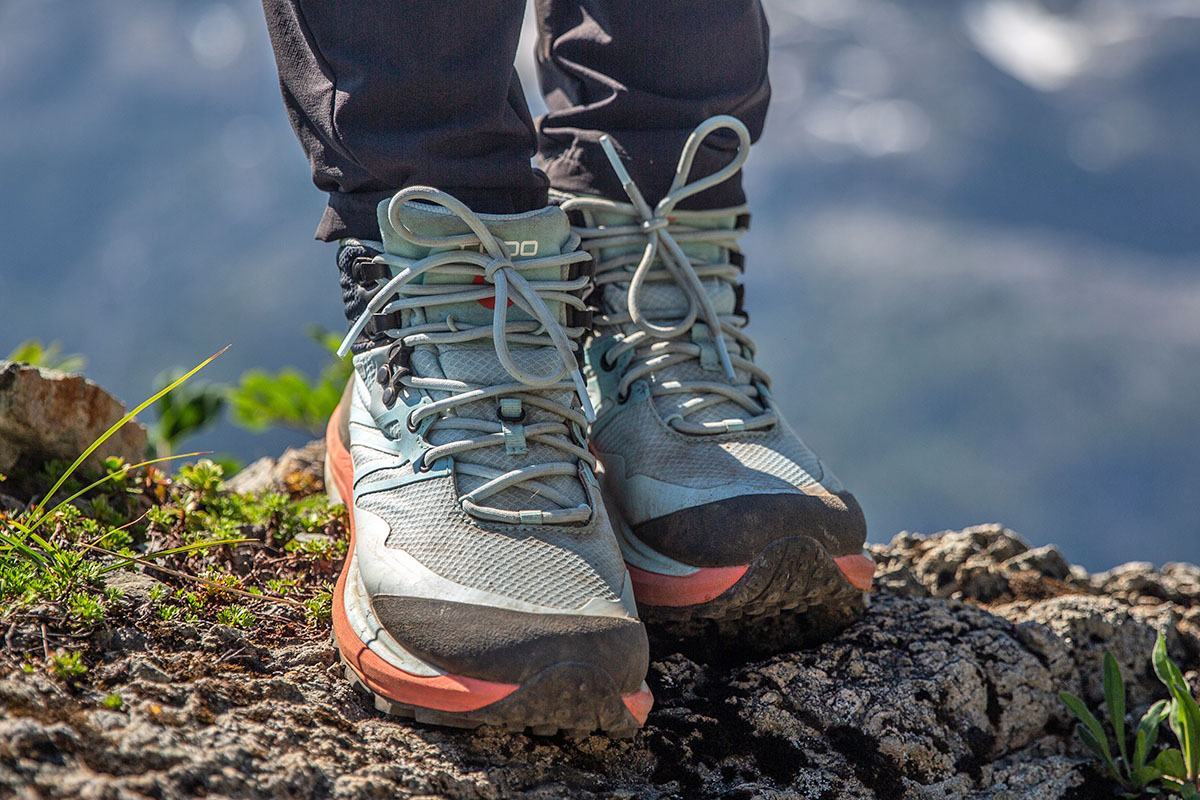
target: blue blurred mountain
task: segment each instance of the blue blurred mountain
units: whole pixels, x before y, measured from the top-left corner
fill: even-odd
[[[1200,103],[1200,5],[1192,0],[981,0],[908,4],[878,0],[771,0],[774,101],[766,132],[746,171],[756,218],[746,244],[752,329],[784,410],[863,502],[876,541],[903,529],[929,531],[989,520],[1003,521],[1037,543],[1058,542],[1071,559],[1094,569],[1131,559],[1200,561]],[[0,353],[24,338],[54,339],[89,358],[88,374],[130,401],[149,394],[154,376],[170,366],[193,364],[231,341],[235,347],[207,370],[209,379],[232,380],[245,368],[294,365],[315,373],[325,357],[302,333],[311,322],[333,329],[341,325],[331,246],[310,239],[322,206],[285,118],[258,4],[171,0],[11,0],[0,7],[0,174],[6,199],[0,224]],[[225,425],[189,443],[252,459],[303,438],[287,432],[250,435]],[[534,88],[527,52],[518,64]]]

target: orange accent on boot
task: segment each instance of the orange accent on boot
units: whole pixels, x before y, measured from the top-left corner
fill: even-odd
[[[354,632],[345,614],[345,587],[350,560],[348,555],[335,587],[332,619],[336,643],[350,667],[371,690],[395,702],[453,712],[472,711],[500,700],[517,689],[519,685],[487,681],[456,675],[420,676],[408,673],[388,663],[364,644]],[[349,452],[341,440],[336,425],[337,411],[327,427],[327,447],[332,476],[339,493],[348,504],[350,528],[349,554],[354,552],[353,493],[353,463]]]
[[[835,561],[848,581],[857,588],[863,591],[869,591],[872,587],[875,563],[867,554],[856,554],[836,558]]]
[[[636,692],[623,696],[623,702],[640,727],[644,725],[649,713],[654,703],[654,699],[652,694],[648,688],[643,688]]]
[[[717,597],[740,580],[747,570],[748,566],[700,568],[696,573],[685,576],[664,575],[641,569],[626,563],[632,582],[637,603],[652,606],[680,607],[705,603]]]
[[[346,444],[342,442],[337,421],[342,410],[340,402],[327,424],[326,433],[326,441],[327,453],[335,486],[339,495],[347,507],[352,529],[353,525],[353,461]],[[349,552],[353,552],[352,542]]]

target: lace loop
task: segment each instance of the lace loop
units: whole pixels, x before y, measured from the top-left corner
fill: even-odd
[[[704,287],[679,243],[669,230],[671,213],[681,201],[728,179],[740,170],[749,154],[750,136],[745,126],[734,117],[722,115],[708,119],[689,135],[679,160],[671,186],[666,195],[651,209],[622,162],[609,136],[601,136],[600,143],[641,220],[638,230],[647,236],[647,242],[630,283],[627,306],[633,323],[648,335],[663,339],[675,338],[690,328],[701,316],[713,331],[721,331],[721,322]],[[645,280],[656,260],[661,262],[687,299],[688,310],[676,325],[656,325],[641,312],[640,297]],[[723,129],[734,131],[739,141],[738,150],[729,164],[712,174],[691,183],[687,182],[700,146],[709,135]],[[715,347],[726,377],[734,381],[736,374],[723,336],[714,336]]]
[[[692,434],[715,434],[772,427],[779,418],[767,398],[768,375],[753,362],[754,342],[741,330],[747,319],[740,311],[721,315],[704,283],[732,285],[737,295],[741,270],[733,263],[710,263],[689,256],[683,247],[704,244],[737,253],[736,239],[746,230],[736,227],[745,207],[704,211],[675,211],[681,202],[730,178],[741,169],[748,155],[751,135],[739,119],[717,115],[694,129],[684,144],[668,193],[651,208],[627,171],[612,141],[606,135],[599,140],[630,202],[575,196],[562,204],[564,210],[582,212],[587,226],[575,228],[582,238],[584,247],[596,256],[596,287],[618,286],[624,294],[625,310],[595,317],[596,326],[617,330],[617,342],[603,353],[599,367],[609,372],[622,356],[634,351],[617,384],[617,398],[624,403],[636,381],[652,377],[651,396],[684,395],[664,418],[675,431]],[[711,174],[689,182],[696,156],[705,139],[720,129],[734,132],[739,146],[730,163]],[[673,380],[670,369],[698,360],[703,369],[719,368],[727,383],[706,380]],[[680,291],[684,308],[663,307],[671,302],[647,293],[648,283],[669,283]],[[734,403],[744,417],[693,422],[688,418],[708,408],[710,418],[726,403]],[[714,221],[735,218],[734,228],[713,227]],[[693,337],[699,325],[707,329],[705,336]],[[606,224],[594,225],[595,217],[602,214]],[[640,245],[640,253],[627,251]]]

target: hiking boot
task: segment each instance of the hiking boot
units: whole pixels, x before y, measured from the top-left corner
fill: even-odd
[[[327,486],[350,508],[351,551],[337,582],[333,604],[333,633],[350,680],[373,694],[377,708],[426,722],[465,727],[493,724],[535,732],[632,734],[644,721],[652,700],[644,681],[648,660],[646,632],[638,618],[630,582],[600,495],[585,432],[592,410],[574,352],[587,325],[580,296],[590,281],[590,266],[562,211],[553,207],[518,215],[478,215],[444,192],[414,186],[379,206],[382,243],[345,240],[339,257],[349,313],[356,318],[341,348],[354,351],[354,375],[328,427]]]
[[[764,370],[754,363],[755,346],[744,330],[748,318],[742,307],[741,256],[737,243],[750,221],[745,207],[698,211],[676,210],[678,202],[734,175],[745,160],[750,142],[745,125],[731,117],[716,117],[699,126],[687,142],[670,192],[653,209],[645,202],[606,136],[601,141],[631,200],[627,203],[592,197],[556,195],[595,261],[596,334],[586,345],[588,383],[598,416],[590,431],[600,478],[643,618],[688,633],[697,621],[773,615],[788,608],[807,613],[816,629],[842,627],[861,610],[875,567],[863,550],[867,528],[859,504],[781,418]],[[724,127],[740,138],[740,149],[731,164],[714,174],[687,184],[694,154],[705,137]]]

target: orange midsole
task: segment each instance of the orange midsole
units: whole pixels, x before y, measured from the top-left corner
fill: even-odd
[[[355,543],[353,508],[353,462],[349,452],[342,444],[336,423],[339,412],[335,411],[327,425],[326,440],[333,481],[339,494],[347,504],[350,534],[348,554],[336,584],[333,599],[332,617],[335,641],[350,667],[372,691],[399,703],[453,712],[473,711],[502,699],[517,689],[520,685],[496,682],[448,674],[430,677],[411,674],[388,663],[368,648],[355,633],[345,614],[345,586]],[[622,697],[622,701],[640,726],[644,724],[653,702],[652,694],[646,687]]]
[[[626,566],[633,582],[636,602],[647,606],[682,607],[706,603],[718,597],[739,581],[748,570],[748,566],[718,567],[702,568],[690,575],[682,576],[665,575],[642,569],[627,563]],[[833,559],[851,585],[863,591],[869,591],[872,585],[875,564],[866,554],[854,554]]]

